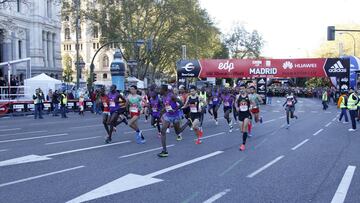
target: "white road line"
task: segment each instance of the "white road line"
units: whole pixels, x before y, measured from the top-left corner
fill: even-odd
[[[326,111],[325,113],[331,114],[333,112],[330,112]]]
[[[175,170],[182,167],[189,165],[193,163],[198,162],[202,160],[207,159],[209,158],[220,154],[224,152],[222,151],[217,151],[203,156],[187,161],[176,165],[160,170],[146,175],[146,177],[153,177],[166,173],[170,171]]]
[[[155,130],[158,128],[148,128],[150,129],[146,129],[140,130],[143,132]],[[129,132],[124,132],[124,134],[130,134],[134,133],[135,135],[135,131],[127,131]]]
[[[281,111],[275,110],[271,111],[277,113]]]
[[[98,124],[96,125],[92,125],[84,126],[72,127],[69,129],[75,129],[88,128],[95,127],[99,127],[104,126],[102,124]]]
[[[0,119],[9,119],[11,117],[3,117]]]
[[[21,130],[21,128],[13,128],[9,129],[0,129],[0,132],[11,131]]]
[[[125,158],[137,155],[143,154],[149,152],[156,151],[162,149],[162,147],[158,147],[160,148],[156,148],[143,151],[139,152],[126,155],[119,157],[120,158]],[[172,145],[168,145],[167,148],[175,146],[174,144]]]
[[[126,141],[113,143],[111,144],[107,144],[101,145],[85,148],[78,149],[72,150],[56,153],[44,155],[42,156],[49,157],[56,156],[66,154],[77,152],[89,150],[94,149],[100,148],[107,147],[115,145],[117,145],[132,142],[129,140]]]
[[[45,143],[45,145],[49,145],[58,144],[72,142],[78,141],[87,140],[98,138],[102,137],[100,136],[93,136],[95,137],[82,138],[78,139],[74,139],[70,140],[62,141],[55,142]]]
[[[300,110],[296,112],[303,113],[306,111]]]
[[[279,119],[286,118],[286,116],[282,116],[280,117],[279,118]]]
[[[237,165],[245,159],[245,157],[241,158],[241,159],[237,161],[228,168],[223,172],[219,175],[222,176],[223,176],[231,170]]]
[[[311,113],[318,113],[318,111],[311,111]]]
[[[39,139],[53,137],[65,136],[69,134],[67,133],[61,133],[63,134],[58,134],[43,136],[34,137],[26,138],[13,139],[9,140],[4,140],[0,141],[0,143],[6,143],[11,142],[24,141],[28,140]]]
[[[227,189],[223,191],[217,194],[216,194],[207,200],[202,203],[212,203],[219,199],[231,191],[231,189]]]
[[[44,177],[53,175],[62,173],[78,169],[85,167],[86,166],[79,166],[71,168],[70,168],[58,171],[53,172],[40,175],[27,178],[14,181],[6,183],[0,184],[0,187],[3,187],[15,184],[29,181],[37,179]]]
[[[19,135],[29,134],[42,133],[49,132],[46,130],[43,130],[39,131],[33,131],[18,133],[8,134],[0,135],[0,137],[8,136]]]
[[[248,178],[252,178],[258,174],[265,170],[269,167],[277,162],[283,158],[284,158],[284,155],[280,156],[273,160],[257,170],[247,176]]]
[[[319,134],[319,133],[323,131],[323,129],[321,129],[319,130],[313,134],[315,136]]]
[[[295,150],[300,147],[304,144],[310,140],[308,139],[306,139],[291,149],[294,150]]]
[[[263,140],[258,144],[255,146],[255,149],[259,148],[259,147],[267,141],[267,138],[263,138],[265,139]]]
[[[332,123],[333,122],[329,122],[329,123],[325,125],[325,127],[329,127]]]
[[[4,152],[9,150],[8,149],[1,149],[0,152]]]
[[[349,165],[351,166],[348,166],[342,179],[332,200],[331,203],[342,203],[344,202],[350,185],[356,168],[357,167]]]
[[[334,121],[338,118],[336,117],[331,120]]]
[[[264,121],[263,124],[269,123],[275,121],[276,121],[276,119],[272,119],[270,120]]]
[[[207,136],[202,137],[201,140],[206,139],[220,135],[225,134],[225,132],[220,132],[222,133],[219,133]],[[196,140],[198,139],[193,139]]]

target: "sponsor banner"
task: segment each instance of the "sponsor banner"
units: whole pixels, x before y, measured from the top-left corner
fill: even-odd
[[[257,94],[261,96],[263,100],[263,104],[266,104],[266,93],[267,91],[266,78],[256,78],[256,84],[257,90]]]
[[[224,78],[260,77],[264,77],[268,78],[275,77],[288,77],[293,78],[300,77],[343,77],[349,74],[349,70],[350,64],[348,59],[332,58],[310,58],[308,59],[255,59],[257,60],[249,59],[230,59],[226,60],[220,59],[184,60],[178,61],[177,66],[178,77],[194,77],[205,78],[209,77]]]

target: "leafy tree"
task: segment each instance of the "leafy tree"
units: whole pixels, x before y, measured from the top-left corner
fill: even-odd
[[[73,80],[73,75],[74,71],[72,69],[72,60],[70,56],[69,55],[65,55],[62,59],[63,69],[63,78],[65,82],[72,82]]]
[[[230,52],[232,58],[241,58],[239,59],[248,58],[259,58],[261,53],[261,49],[263,48],[264,44],[264,42],[262,36],[255,30],[251,32],[247,31],[244,26],[243,26],[239,24],[235,24],[231,32],[225,36],[225,43]]]
[[[305,82],[306,87],[310,88],[323,87],[329,87],[331,86],[331,82],[330,82],[329,78],[317,78],[313,77],[315,78],[311,78]]]

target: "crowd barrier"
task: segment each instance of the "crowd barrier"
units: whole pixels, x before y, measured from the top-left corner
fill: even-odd
[[[35,108],[33,101],[11,101],[7,102],[0,102],[0,116],[19,115],[24,115],[33,114],[34,112],[34,106]],[[79,104],[78,100],[68,100],[67,109],[68,112],[75,112],[79,110]],[[44,102],[43,105],[43,113],[49,112],[47,113],[50,113],[53,109],[53,105],[49,102]],[[84,110],[87,111],[92,111],[92,103],[89,99],[85,101],[85,106]],[[59,107],[60,109],[60,105],[59,103]]]

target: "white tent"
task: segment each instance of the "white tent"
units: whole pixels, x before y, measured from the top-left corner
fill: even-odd
[[[36,76],[28,79],[24,80],[25,92],[25,98],[32,99],[32,95],[34,94],[36,89],[40,87],[43,92],[46,96],[50,88],[51,89],[54,91],[61,86],[62,82],[59,80],[52,78],[48,76],[44,73],[41,74]]]
[[[129,77],[128,76],[127,81],[129,84],[134,84],[138,87],[136,88],[143,89],[144,89],[145,86],[144,81],[140,80],[135,77]]]

